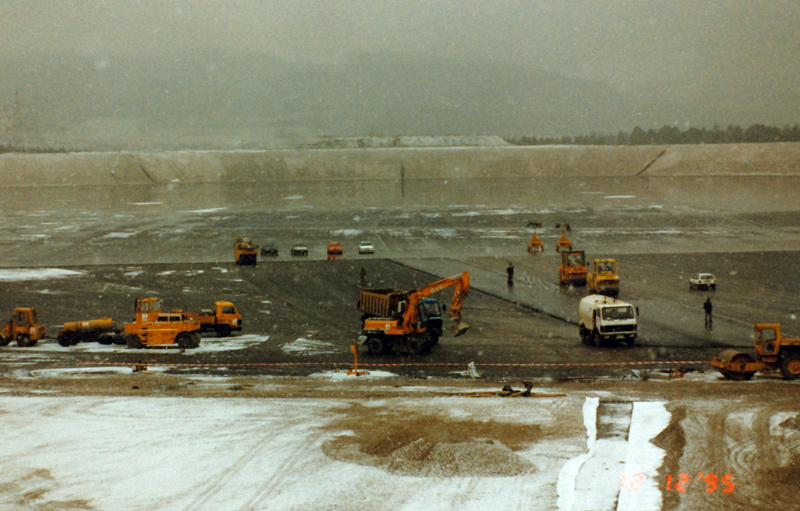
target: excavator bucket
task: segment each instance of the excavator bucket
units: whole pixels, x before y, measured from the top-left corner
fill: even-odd
[[[470,327],[469,325],[461,320],[461,318],[453,318],[453,323],[451,326],[451,330],[455,338],[465,333]]]

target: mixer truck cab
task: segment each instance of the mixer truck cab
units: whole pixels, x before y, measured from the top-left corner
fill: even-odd
[[[637,336],[637,326],[638,308],[630,304],[617,299],[601,295],[594,294],[583,298],[579,305],[579,331],[582,342],[587,345],[594,345],[599,346],[615,344],[623,341],[628,347],[632,347]]]

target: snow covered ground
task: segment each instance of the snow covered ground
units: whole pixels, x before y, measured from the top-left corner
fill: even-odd
[[[0,509],[201,510],[275,509],[464,510],[502,509],[506,510],[661,509],[659,491],[638,492],[655,487],[654,478],[664,452],[648,442],[665,426],[668,415],[661,403],[633,403],[634,413],[622,420],[630,422],[630,434],[614,440],[614,448],[603,449],[594,424],[599,398],[581,396],[519,399],[417,396],[415,392],[384,399],[343,398],[335,399],[118,397],[12,396],[13,389],[0,389],[0,414],[4,428],[4,441],[0,447]],[[373,421],[391,431],[387,416],[401,422],[407,415],[416,424],[435,419],[435,430],[475,431],[473,436],[442,442],[426,435],[386,455],[369,454],[370,438],[354,444],[365,431],[386,434],[387,430],[363,426]],[[567,429],[555,438],[551,433],[561,420],[574,413],[578,425],[582,416],[587,428]],[[636,492],[623,490],[619,475],[629,472],[643,475]],[[532,431],[531,440],[510,450],[503,442],[513,444],[520,431]],[[492,424],[500,439],[478,438],[485,423]],[[618,462],[611,476],[602,471],[603,463]],[[212,379],[201,384],[226,385],[226,378]],[[412,449],[420,444],[430,449],[425,457]],[[140,376],[151,381],[164,377],[153,373]],[[503,428],[517,431],[503,440]]]

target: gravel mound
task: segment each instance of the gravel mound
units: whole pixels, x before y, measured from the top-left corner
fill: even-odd
[[[493,440],[450,443],[430,442],[423,439],[419,439],[397,450],[388,457],[386,465],[387,470],[398,475],[451,477],[456,476],[514,476],[526,473],[533,469],[533,464],[524,459],[499,442]]]

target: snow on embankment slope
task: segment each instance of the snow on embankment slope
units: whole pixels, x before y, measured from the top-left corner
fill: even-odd
[[[599,176],[639,176],[664,177],[684,175],[701,176],[728,175],[800,175],[800,143],[776,143],[772,144],[749,144],[666,146],[443,147],[245,151],[184,151],[143,153],[123,152],[44,154],[0,154],[0,187],[19,186],[101,185],[327,180],[366,180],[564,177]]]

